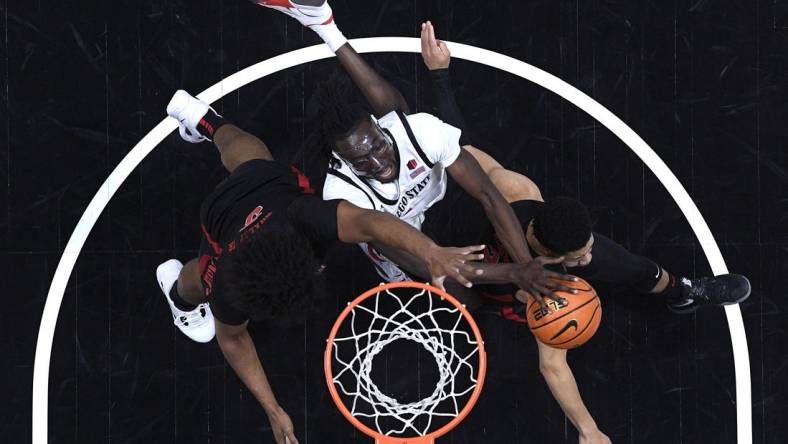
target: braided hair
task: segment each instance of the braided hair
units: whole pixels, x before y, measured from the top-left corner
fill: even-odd
[[[333,159],[331,154],[334,149],[336,141],[350,135],[373,112],[364,96],[354,84],[346,73],[337,70],[326,80],[320,83],[316,94],[319,114],[322,152],[329,159]]]

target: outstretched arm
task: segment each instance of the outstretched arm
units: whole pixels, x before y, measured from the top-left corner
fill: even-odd
[[[558,273],[543,269],[544,265],[560,263],[563,258],[549,258],[541,256],[526,264],[508,263],[498,263],[492,264],[479,262],[474,264],[475,269],[473,273],[460,270],[461,274],[469,281],[475,284],[513,284],[521,288],[529,288],[536,279],[543,274],[554,281],[571,280],[573,276]],[[376,243],[375,248],[381,252],[388,258],[411,274],[424,278],[429,277],[429,271],[423,263],[415,257],[403,251],[381,245]],[[554,282],[552,289],[570,292],[576,291],[558,282]],[[527,299],[523,297],[521,302],[525,303]]]
[[[475,274],[478,270],[466,262],[482,259],[483,255],[474,253],[483,249],[484,245],[458,248],[440,247],[424,234],[393,216],[383,212],[362,209],[346,201],[341,201],[337,209],[337,220],[339,240],[350,243],[373,242],[377,245],[382,245],[401,250],[411,255],[424,264],[434,285],[443,289],[443,280],[448,277],[468,287],[472,285],[461,273]]]
[[[520,186],[523,181],[532,182],[523,176],[504,170],[492,157],[467,144],[466,124],[458,106],[452,89],[448,69],[451,58],[451,54],[446,44],[436,39],[433,25],[429,21],[422,24],[421,37],[421,49],[424,62],[430,71],[439,118],[448,123],[462,130],[461,145],[464,145],[461,155],[447,170],[460,185],[483,204],[488,217],[495,227],[496,233],[509,254],[519,263],[529,265],[524,267],[509,267],[509,271],[503,274],[485,269],[481,279],[498,279],[506,276],[523,289],[530,291],[544,308],[543,296],[557,298],[550,290],[563,289],[547,279],[547,273],[540,269],[541,265],[532,262],[526,244],[522,227],[508,203],[525,198],[524,191]],[[508,184],[512,180],[517,193],[504,193],[504,189],[510,192]],[[503,179],[493,184],[493,177]],[[502,267],[495,267],[495,271],[503,271]],[[573,279],[568,276],[562,276],[561,279]],[[519,198],[514,199],[514,194]]]
[[[564,412],[579,432],[581,444],[610,444],[610,439],[599,430],[595,422],[584,404],[580,395],[578,387],[571,370],[566,360],[567,351],[550,347],[537,340],[539,355],[540,370],[550,390]]]
[[[446,169],[450,176],[467,192],[481,203],[487,216],[493,225],[497,235],[509,254],[519,263],[531,262],[532,258],[528,251],[525,236],[521,225],[511,207],[481,168],[479,164],[471,154],[462,149],[458,158]]]
[[[425,64],[429,70],[429,75],[432,81],[434,99],[437,110],[437,117],[462,131],[463,138],[467,139],[466,133],[467,125],[456,101],[451,84],[449,69],[451,58],[451,53],[444,41],[436,40],[434,28],[430,21],[421,24],[421,53]],[[461,140],[461,145],[465,145],[469,142]]]
[[[277,402],[257,353],[254,343],[248,332],[246,324],[236,326],[225,324],[215,318],[216,336],[220,347],[226,359],[239,377],[262,406],[268,416],[274,435],[277,444],[297,444],[292,421]]]
[[[399,110],[408,113],[410,109],[401,93],[367,64],[365,60],[348,43],[336,50],[336,55],[343,67],[353,80],[356,86],[361,90],[378,118],[392,111]]]
[[[525,237],[522,228],[510,206],[472,155],[461,149],[461,154],[454,163],[447,168],[448,173],[470,194],[481,202],[487,215],[494,226],[496,233],[511,256],[519,263],[529,262],[532,258],[526,247]],[[436,40],[433,26],[430,22],[422,23],[421,40],[422,58],[432,73],[444,72],[444,77],[433,77],[435,81],[436,100],[439,111],[439,117],[464,131],[465,122],[454,99],[454,95],[448,82],[448,68],[450,60],[450,53],[445,43]]]

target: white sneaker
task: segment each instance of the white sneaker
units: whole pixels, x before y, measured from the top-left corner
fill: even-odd
[[[175,259],[171,259],[157,266],[156,274],[159,285],[165,296],[173,316],[175,325],[188,337],[197,342],[206,343],[212,340],[215,335],[215,330],[214,319],[208,303],[199,304],[193,311],[183,311],[177,308],[169,295],[171,289],[177,280],[183,265],[181,262]]]
[[[209,139],[201,134],[197,129],[197,126],[209,109],[214,110],[208,104],[192,96],[187,92],[183,90],[177,90],[166,107],[167,114],[179,121],[179,132],[182,138],[187,141],[193,143],[198,143]]]
[[[333,22],[333,15],[332,10],[327,1],[323,2],[320,6],[311,6],[294,4],[291,0],[252,0],[256,3],[265,7],[278,10],[298,20],[303,26],[310,27],[320,25],[326,25]]]

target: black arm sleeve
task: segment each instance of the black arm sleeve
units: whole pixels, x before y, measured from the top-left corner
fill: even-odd
[[[448,68],[428,71],[433,83],[434,100],[437,107],[437,117],[449,124],[461,130],[460,145],[466,145],[471,143],[467,135],[467,126],[458,106],[451,85],[451,80]]]

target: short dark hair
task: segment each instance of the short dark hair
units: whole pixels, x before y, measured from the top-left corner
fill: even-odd
[[[316,95],[320,122],[320,131],[323,142],[323,152],[330,159],[336,141],[347,136],[357,128],[361,122],[373,112],[366,99],[346,73],[336,70],[324,81],[319,84]]]
[[[307,238],[288,224],[265,226],[234,253],[230,253],[220,261],[224,274],[226,295],[232,307],[248,316],[255,321],[300,321],[306,318],[313,301],[321,297],[324,290],[324,274],[319,272],[320,264]]]
[[[580,202],[574,199],[566,197],[557,197],[548,200],[540,206],[533,220],[534,234],[539,242],[556,254],[563,254],[580,249],[587,243],[591,235],[591,219],[587,208]]]

